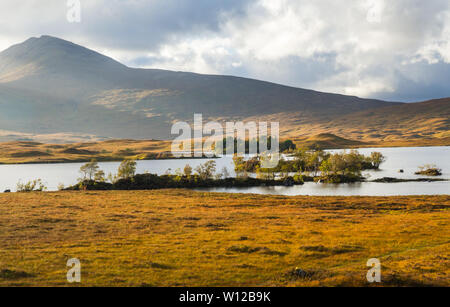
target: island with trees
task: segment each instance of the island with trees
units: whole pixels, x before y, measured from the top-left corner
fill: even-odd
[[[117,174],[106,174],[100,169],[97,161],[93,160],[80,168],[81,176],[78,183],[65,189],[70,190],[138,190],[173,188],[245,187],[262,186],[286,186],[301,185],[306,182],[345,183],[359,182],[367,180],[361,174],[362,170],[378,169],[386,158],[380,153],[374,152],[369,156],[365,156],[354,150],[341,153],[331,153],[320,150],[299,149],[292,152],[289,158],[282,158],[276,168],[270,169],[261,168],[261,162],[264,156],[260,155],[246,160],[241,156],[237,155],[233,157],[235,176],[231,176],[227,167],[217,171],[215,160],[210,160],[193,169],[189,164],[182,169],[178,169],[173,173],[168,172],[163,175],[159,175],[147,173],[143,174],[136,174],[136,160],[124,159],[118,169]]]

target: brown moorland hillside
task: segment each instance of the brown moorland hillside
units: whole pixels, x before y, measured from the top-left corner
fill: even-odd
[[[418,103],[411,103],[352,113],[344,116],[339,116],[321,119],[316,119],[305,116],[300,113],[296,114],[284,113],[265,118],[272,120],[278,120],[283,123],[281,127],[281,134],[286,138],[291,138],[300,143],[311,136],[323,134],[331,134],[348,139],[367,143],[377,146],[437,146],[450,145],[450,98],[445,98]]]
[[[60,144],[49,144],[27,141],[20,141],[0,143],[0,164],[54,163],[73,162],[85,162],[95,159],[99,161],[121,161],[126,158],[139,160],[168,159],[173,158],[171,151],[171,141],[151,140],[109,140],[107,141],[74,143]],[[328,133],[322,133],[317,135],[309,137],[292,137],[298,148],[302,147],[328,149],[337,149],[392,146],[433,146],[450,145],[450,138],[444,138],[405,140],[397,140],[386,142],[377,142],[372,140],[365,142],[353,140],[341,137]]]
[[[111,140],[107,141],[83,143],[59,144],[46,144],[35,142],[24,141],[20,142],[11,142],[1,143],[0,150],[0,163],[8,164],[19,163],[50,163],[73,162],[84,162],[93,159],[100,161],[120,161],[126,158],[137,159],[145,159],[168,158],[169,154],[171,142],[167,141],[151,140],[142,140],[138,141],[134,140]]]
[[[329,149],[351,148],[368,146],[374,144],[357,141],[352,140],[340,137],[330,133],[322,133],[317,135],[309,137],[299,138],[295,138],[295,142],[297,146],[302,147],[314,148]]]

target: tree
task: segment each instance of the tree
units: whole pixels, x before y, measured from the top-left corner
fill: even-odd
[[[307,169],[308,153],[309,155],[308,150],[306,147],[302,147],[302,148],[296,150],[293,155],[294,159],[293,164],[293,168],[298,172],[302,172],[306,170]]]
[[[136,170],[136,160],[126,159],[122,161],[118,169],[118,177],[122,179],[128,179],[134,177]]]
[[[234,155],[233,158],[233,160],[235,168],[235,172],[238,174],[243,173],[245,170],[245,162],[243,157],[239,155]]]
[[[117,175],[114,175],[111,173],[110,172],[106,178],[106,180],[107,180],[112,183],[113,183],[113,184],[117,182],[118,178],[119,179]]]
[[[310,154],[309,155],[307,163],[307,165],[313,172],[315,177],[316,176],[317,176],[321,163],[325,156],[325,153],[321,150],[317,150]]]
[[[188,163],[184,168],[184,176],[187,176],[185,177],[190,178],[192,174],[193,170],[191,166]]]
[[[183,177],[184,174],[180,168],[177,168],[175,171],[175,175],[178,177]]]
[[[280,143],[279,146],[280,152],[290,151],[292,150],[296,150],[296,146],[293,142],[292,140],[287,140],[285,141]]]
[[[331,159],[327,159],[327,160],[322,161],[320,168],[320,170],[324,176],[325,175],[328,176],[332,170],[332,166],[330,160]]]
[[[346,164],[342,154],[338,153],[331,155],[328,159],[329,165],[329,169],[332,173],[337,174],[341,173],[344,174],[345,172]]]
[[[197,172],[201,179],[205,180],[207,179],[211,179],[214,175],[216,171],[216,162],[212,160],[210,160],[203,164],[198,166],[195,170]]]
[[[379,169],[380,165],[384,162],[386,161],[386,157],[381,154],[383,153],[377,152],[372,152],[371,154],[371,158],[372,164],[375,169]]]
[[[257,178],[261,179],[270,180],[274,180],[275,178],[275,171],[274,173],[273,169],[262,169],[258,168],[257,173]]]
[[[106,181],[105,174],[103,170],[100,170],[96,172],[94,176],[94,180],[97,182],[104,182]]]
[[[82,180],[83,181],[87,179],[91,181],[94,177],[99,168],[97,161],[94,159],[92,159],[91,162],[86,163],[85,165],[81,166],[79,171],[82,175],[81,181]]]
[[[282,178],[286,178],[289,177],[290,169],[290,165],[288,164],[283,164],[281,167],[281,174]]]
[[[348,154],[346,153],[343,154],[343,158],[345,162],[345,171],[349,172],[352,174],[356,175],[360,175],[360,172],[362,168],[362,163],[364,160],[364,156],[360,155],[358,151],[354,150],[351,150]]]
[[[228,171],[227,167],[223,167],[221,171],[222,177],[224,179],[226,179],[230,177],[229,171]]]

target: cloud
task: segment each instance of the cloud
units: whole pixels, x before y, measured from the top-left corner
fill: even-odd
[[[0,2],[0,48],[31,36],[49,34],[72,40],[109,55],[131,66],[193,71],[201,73],[230,74],[277,82],[289,85],[345,94],[404,101],[450,96],[450,88],[443,83],[450,74],[450,4],[448,0],[399,0],[395,1],[377,0],[344,1],[330,0],[229,0],[225,1],[203,0],[128,0],[82,0],[82,23],[70,25],[65,19],[66,10],[65,1],[49,0],[43,6],[42,1],[4,1]]]

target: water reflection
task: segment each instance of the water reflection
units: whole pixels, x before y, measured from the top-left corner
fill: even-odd
[[[426,195],[449,194],[450,182],[409,182],[407,183],[368,183],[346,184],[323,184],[307,183],[303,186],[289,187],[258,187],[242,189],[213,189],[209,191],[287,195],[416,195]],[[372,179],[385,177],[408,178],[417,178],[422,177],[413,174],[421,164],[435,164],[444,170],[441,178],[450,178],[450,147],[442,147],[398,148],[380,148],[358,149],[363,154],[369,154],[373,151],[378,151],[387,157],[387,161],[381,166],[381,170],[363,172]],[[60,182],[66,186],[75,184],[79,175],[78,170],[83,163],[67,163],[63,164],[39,164],[17,165],[0,165],[0,190],[10,189],[14,190],[19,179],[23,182],[39,178],[43,179],[50,190],[56,190]],[[148,172],[163,175],[169,168],[173,172],[177,169],[183,169],[187,163],[194,168],[208,160],[206,159],[190,159],[188,160],[172,160],[138,161],[137,166],[137,173]],[[235,176],[232,157],[224,157],[216,160],[218,172],[226,166],[231,176]],[[110,173],[115,174],[120,162],[103,162],[99,164],[106,174]],[[404,169],[404,173],[399,173],[400,169]]]
[[[240,188],[223,188],[197,189],[200,191],[235,193],[267,194],[293,196],[299,195],[320,196],[386,196],[409,195],[445,195],[449,194],[450,188],[450,182],[418,182],[396,183],[377,183],[367,182],[365,183],[341,184],[326,184],[306,183],[302,186],[286,187],[282,186],[276,187],[262,187]]]

